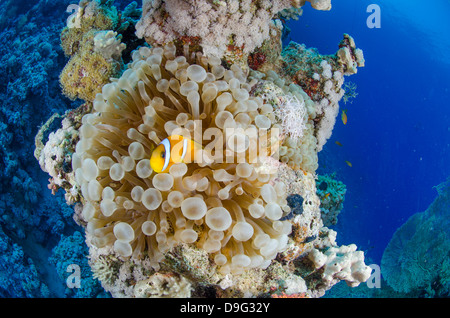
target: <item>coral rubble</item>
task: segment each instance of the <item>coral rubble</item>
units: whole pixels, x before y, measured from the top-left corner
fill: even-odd
[[[331,134],[343,92],[344,75],[354,74],[357,67],[365,66],[362,51],[356,48],[354,40],[346,33],[335,56],[324,56],[293,42],[286,48],[281,48],[282,24],[278,17],[298,15],[305,1],[285,0],[239,0],[207,1],[144,0],[141,20],[125,19],[109,1],[80,1],[80,10],[61,35],[64,52],[71,58],[60,76],[64,93],[71,98],[81,98],[86,102],[76,110],[65,115],[60,129],[50,135],[45,144],[42,137],[52,122],[43,127],[36,139],[36,155],[43,170],[52,176],[51,188],[65,188],[68,203],[76,203],[74,219],[84,227],[89,251],[89,264],[105,290],[115,297],[243,297],[288,296],[319,297],[342,279],[353,287],[368,279],[371,269],[364,264],[364,256],[354,245],[336,246],[336,232],[325,227],[316,185],[317,155]],[[137,36],[148,42],[132,50],[130,63],[124,65],[123,55],[127,48],[123,31],[130,24],[136,23]],[[168,147],[162,155],[168,166],[160,174],[151,169],[152,152],[162,143]],[[330,1],[310,1],[313,9],[330,10]],[[184,150],[181,161],[175,161],[170,153]],[[177,135],[186,142],[169,143]],[[135,5],[127,8],[134,13]]]

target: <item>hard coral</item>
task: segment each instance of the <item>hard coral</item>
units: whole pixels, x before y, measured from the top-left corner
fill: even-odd
[[[205,55],[213,55],[217,57],[223,57],[224,53],[228,51],[227,45],[231,44],[235,47],[241,48],[246,56],[262,43],[269,35],[269,22],[275,14],[284,9],[299,5],[297,1],[283,0],[276,0],[272,1],[260,0],[253,1],[249,0],[240,1],[234,0],[225,0],[219,5],[206,0],[190,1],[179,1],[171,0],[161,1],[143,0],[143,14],[141,19],[137,24],[137,35],[146,39],[148,43],[157,45],[166,44],[184,36],[193,36],[201,38],[201,45]]]
[[[320,208],[324,226],[329,226],[337,224],[337,218],[339,214],[342,210],[346,192],[346,186],[341,182],[335,179],[335,175],[318,175],[317,183],[320,185],[317,188],[317,193],[321,201],[321,205]]]
[[[339,110],[339,103],[345,92],[342,88],[344,81],[344,75],[350,75],[357,72],[357,67],[364,67],[364,59],[362,50],[356,48],[353,38],[346,33],[339,45],[339,50],[333,55],[322,55],[314,48],[306,48],[306,46],[291,41],[288,46],[282,52],[284,76],[291,79],[301,87],[308,95],[315,105],[314,125],[315,135],[317,139],[317,150],[321,151],[326,142],[331,135]]]
[[[40,129],[35,138],[35,149],[34,156],[39,162],[41,169],[50,175],[50,180],[49,189],[51,189],[53,194],[60,188],[66,190],[65,196],[67,204],[71,204],[80,201],[80,190],[75,180],[72,168],[72,154],[74,153],[76,144],[79,140],[79,132],[78,130],[81,125],[81,119],[84,114],[91,111],[92,107],[91,103],[86,103],[73,110],[67,111],[61,123],[61,128],[49,134],[47,141],[44,146],[43,140],[44,136],[48,131],[52,125],[53,121],[61,116],[54,114]]]
[[[87,101],[91,101],[95,98],[95,94],[99,93],[102,86],[108,82],[111,77],[119,75],[123,65],[121,54],[126,47],[121,41],[121,36],[113,31],[118,25],[120,21],[118,13],[115,7],[108,1],[106,2],[97,0],[91,1],[86,1],[82,0],[79,5],[78,10],[68,20],[68,24],[63,30],[61,34],[61,45],[66,55],[71,58],[60,75],[60,83],[63,89],[63,93],[72,100],[79,98]]]
[[[93,101],[96,94],[100,92],[103,85],[109,82],[110,78],[119,74],[123,66],[122,60],[120,56],[120,50],[113,49],[115,55],[110,54],[108,56],[95,45],[95,40],[98,35],[97,31],[92,30],[85,34],[80,44],[81,45],[76,54],[72,56],[60,75],[60,81],[64,94],[71,99],[79,98],[88,101]],[[112,59],[113,55],[116,59]]]
[[[82,43],[84,35],[91,30],[111,30],[115,28],[119,21],[118,13],[115,7],[103,4],[100,0],[86,1],[82,0],[79,4],[79,8],[77,10],[68,20],[68,25],[61,31],[61,45],[66,56],[72,56],[83,46]]]

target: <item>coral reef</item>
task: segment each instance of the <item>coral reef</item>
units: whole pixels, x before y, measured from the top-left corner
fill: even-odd
[[[24,250],[5,234],[0,226],[0,247],[1,251],[0,262],[0,287],[0,294],[4,297],[9,297],[14,294],[17,297],[46,297],[50,296],[50,292],[47,286],[41,280],[33,262],[23,251]]]
[[[353,244],[346,246],[337,246],[336,241],[336,232],[325,227],[322,227],[317,236],[312,241],[309,253],[304,253],[293,261],[297,270],[297,274],[304,278],[306,284],[308,289],[307,295],[311,297],[321,297],[333,286],[340,281],[345,281],[348,286],[357,287],[361,282],[365,282],[370,276],[372,269],[364,264],[364,253],[361,251],[356,251],[356,246]]]
[[[354,40],[350,35],[344,33],[344,38],[339,45],[339,49],[335,55],[320,55],[316,49],[312,48],[306,48],[305,45],[292,42],[282,51],[284,66],[283,70],[287,76],[292,77],[295,83],[302,87],[314,103],[315,114],[313,115],[315,135],[318,141],[318,147],[317,151],[321,151],[324,145],[331,135],[339,109],[338,103],[346,92],[342,87],[344,83],[344,75],[349,75],[357,73],[357,67],[363,67],[365,63],[362,51],[356,47]]]
[[[61,128],[54,132],[50,132],[44,145],[43,141],[44,135],[52,126],[53,121],[60,116],[56,113],[50,117],[46,123],[42,125],[35,137],[35,147],[34,156],[39,162],[41,169],[50,175],[48,188],[51,189],[53,194],[61,188],[65,190],[65,197],[68,204],[72,204],[76,202],[80,201],[80,190],[76,184],[74,172],[72,168],[72,155],[75,151],[75,147],[79,139],[79,132],[78,130],[81,125],[82,116],[92,108],[91,103],[86,103],[73,110],[69,110],[64,114],[64,118],[61,122]]]
[[[71,99],[82,99],[86,101],[92,101],[102,86],[109,82],[110,77],[116,76],[120,74],[123,64],[121,53],[126,47],[120,40],[122,38],[113,31],[119,25],[119,18],[117,9],[108,2],[103,4],[101,1],[86,1],[82,0],[76,13],[69,17],[68,24],[63,30],[61,34],[61,45],[65,53],[70,59],[61,73],[60,77],[60,81],[64,94]]]
[[[274,15],[280,11],[289,8],[294,4],[298,6],[298,1],[284,0],[259,0],[255,1],[247,0],[240,1],[236,0],[226,0],[216,3],[206,0],[201,0],[193,2],[168,0],[163,1],[143,0],[143,16],[136,26],[138,36],[145,38],[148,43],[158,45],[166,44],[185,36],[193,38],[197,37],[201,38],[200,44],[206,56],[212,55],[221,58],[228,51],[240,49],[245,56],[261,45],[263,41],[269,37],[269,24]]]
[[[89,265],[104,289],[114,297],[249,297],[284,296],[319,297],[342,279],[353,287],[368,279],[371,269],[364,264],[364,256],[354,245],[336,246],[336,232],[324,227],[316,185],[317,155],[331,134],[342,94],[343,76],[355,73],[356,67],[364,65],[362,50],[356,49],[353,39],[345,34],[338,52],[332,56],[323,56],[294,42],[282,51],[283,19],[299,16],[304,1],[278,0],[173,1],[143,1],[142,16],[136,24],[137,36],[146,39],[147,45],[127,38],[127,31],[136,20],[136,5],[128,5],[122,15],[109,1],[80,1],[80,7],[61,34],[62,46],[70,59],[60,77],[64,93],[70,98],[81,98],[86,103],[64,115],[59,129],[52,134],[54,116],[37,134],[35,155],[44,171],[51,175],[51,190],[64,189],[66,202],[75,204],[74,220],[84,228],[89,256]],[[80,241],[79,233],[60,241],[54,252],[54,262],[59,259],[60,269],[73,258],[59,256],[64,246]],[[331,7],[330,0],[310,1],[313,8],[328,11]],[[154,159],[165,163],[161,171],[152,169]],[[86,294],[93,294],[96,288],[86,287]],[[131,59],[122,64],[128,51]],[[128,42],[136,46],[131,52]],[[174,159],[179,151],[182,159]],[[74,249],[74,256],[83,253]]]
[[[88,253],[88,249],[84,242],[84,235],[77,231],[75,231],[71,236],[62,236],[57,245],[53,248],[52,253],[48,260],[55,267],[59,277],[64,283],[68,278],[68,273],[70,266],[74,264],[80,268],[80,284],[79,288],[69,288],[66,283],[64,294],[67,297],[86,298],[91,297],[102,297],[105,295],[97,280],[92,276],[91,269],[86,258]]]
[[[313,121],[311,117],[314,113],[314,104],[304,91],[297,85],[293,83],[288,84],[273,71],[268,71],[267,75],[263,73],[253,71],[251,74],[258,82],[253,90],[253,94],[263,97],[266,101],[267,108],[272,107],[275,122],[280,126],[282,137],[282,143],[278,152],[279,160],[294,169],[300,169],[306,173],[315,173],[318,167],[317,146],[317,140],[314,134],[313,127]],[[288,91],[290,94],[283,93]]]
[[[2,11],[1,20],[0,71],[3,80],[0,84],[0,152],[1,156],[0,165],[0,243],[2,251],[0,265],[0,293],[2,297],[62,297],[76,295],[76,290],[66,295],[64,291],[65,279],[59,277],[56,268],[59,257],[55,259],[55,265],[49,263],[48,259],[53,255],[52,250],[63,237],[70,236],[76,229],[82,230],[73,220],[73,209],[67,205],[62,192],[50,196],[46,188],[48,176],[40,171],[39,165],[33,158],[34,138],[43,122],[56,113],[63,114],[68,109],[76,108],[79,104],[68,100],[60,93],[58,77],[65,62],[64,54],[58,41],[60,32],[64,24],[65,10],[70,1],[13,1],[3,1],[0,5]],[[65,245],[66,252],[83,246],[84,241],[73,241]],[[104,292],[98,282],[94,281],[97,290],[91,294],[85,293],[82,297],[91,297]],[[74,263],[83,264],[87,248],[73,259]],[[56,116],[48,128],[48,132],[54,129],[60,124],[60,119]],[[48,136],[46,132],[41,136],[44,143]],[[86,279],[91,275],[87,272]],[[64,269],[61,273],[67,275]]]
[[[343,207],[343,203],[345,199],[346,187],[342,182],[337,180],[334,174],[330,175],[317,175],[317,195],[319,196],[321,203],[320,207],[322,219],[324,224],[324,226],[328,227],[336,224],[338,215],[342,211]]]
[[[381,268],[383,276],[387,282],[395,291],[411,297],[448,297],[450,293],[450,248],[449,239],[450,183],[450,179],[437,187],[438,191],[438,196],[426,211],[413,214],[395,233],[384,251],[381,263]]]

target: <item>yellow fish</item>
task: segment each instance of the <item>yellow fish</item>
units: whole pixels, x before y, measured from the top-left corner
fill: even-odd
[[[342,145],[339,141],[335,141],[335,142],[338,146],[342,146]]]
[[[194,156],[196,144],[193,140],[187,138],[180,135],[173,135],[168,137],[161,141],[158,145],[153,151],[150,160],[150,165],[153,170],[157,173],[168,172],[170,167],[175,163],[188,162],[193,162]]]
[[[343,110],[341,116],[342,121],[345,126],[347,122],[347,110]]]
[[[352,167],[352,163],[348,161],[345,161],[349,167]]]

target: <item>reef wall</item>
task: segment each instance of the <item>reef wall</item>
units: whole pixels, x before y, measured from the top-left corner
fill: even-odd
[[[1,16],[0,27],[3,41],[0,46],[0,71],[2,78],[0,85],[0,219],[0,297],[93,297],[105,293],[98,282],[92,278],[86,257],[88,250],[83,238],[83,229],[73,221],[73,208],[67,205],[62,192],[53,196],[47,187],[48,175],[42,172],[33,156],[34,138],[40,127],[54,113],[62,114],[69,109],[75,108],[81,103],[68,100],[61,93],[58,77],[66,62],[59,40],[59,35],[66,22],[65,10],[71,1],[28,1],[24,2],[12,1],[3,1],[0,5]],[[67,289],[65,282],[67,275],[66,267],[60,266],[66,262],[75,263],[79,265],[83,274],[83,289]],[[58,253],[58,250],[71,251],[68,253]],[[61,123],[56,119],[54,129]]]

